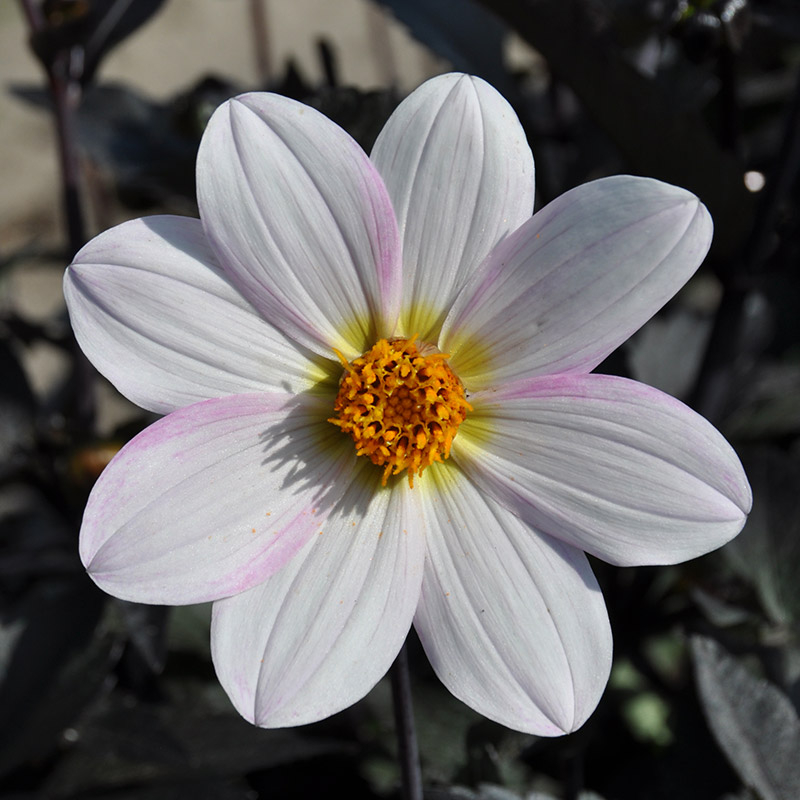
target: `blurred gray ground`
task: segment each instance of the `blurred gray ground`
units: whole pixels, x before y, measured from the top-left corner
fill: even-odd
[[[393,83],[405,93],[430,76],[446,69],[446,65],[416,43],[399,23],[367,0],[262,0],[268,35],[261,43],[261,68],[253,33],[250,0],[169,0],[155,16],[110,53],[101,66],[96,83],[119,81],[155,100],[163,100],[191,86],[203,76],[214,74],[243,87],[257,86],[264,66],[274,78],[282,74],[287,58],[293,58],[307,79],[313,83],[323,80],[315,43],[322,37],[334,47],[341,83],[367,89]],[[11,95],[10,86],[43,86],[44,74],[27,47],[27,30],[17,1],[0,0],[0,260],[26,244],[39,251],[62,247],[65,239],[59,203],[59,182],[53,126],[49,115]],[[27,258],[0,274],[0,309],[13,308],[29,320],[40,321],[51,317],[62,307],[61,272],[53,263],[39,258]],[[65,361],[57,349],[41,344],[23,354],[26,372],[37,393],[44,396],[67,367]],[[100,429],[109,430],[124,412],[124,407],[105,413],[101,402]],[[89,220],[90,236],[98,232]]]

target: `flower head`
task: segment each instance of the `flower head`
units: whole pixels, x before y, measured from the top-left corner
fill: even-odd
[[[623,176],[594,181],[566,193],[533,215],[533,159],[509,104],[480,79],[452,74],[429,80],[397,108],[368,157],[346,133],[313,109],[277,95],[248,93],[224,103],[212,116],[196,164],[200,219],[162,216],[128,222],[100,235],[81,250],[65,276],[65,295],[78,342],[99,370],[137,405],[166,415],[125,446],[97,482],[87,505],[79,542],[83,563],[99,586],[122,599],[171,605],[213,600],[212,653],[218,676],[240,714],[263,727],[303,724],[326,717],[360,699],[387,671],[413,623],[436,673],[453,693],[481,713],[512,728],[550,736],[576,729],[593,712],[612,664],[609,619],[584,551],[615,564],[667,564],[691,558],[721,545],[740,531],[752,497],[738,458],[716,429],[683,404],[645,385],[590,371],[673,296],[703,260],[712,236],[711,218],[696,196],[654,180]]]

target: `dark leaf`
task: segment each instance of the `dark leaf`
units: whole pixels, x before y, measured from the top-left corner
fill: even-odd
[[[206,661],[210,661],[210,624],[212,603],[175,607],[170,612],[167,645],[170,652],[178,652],[192,654]]]
[[[482,4],[500,17],[545,57],[552,72],[577,95],[586,111],[615,144],[626,160],[626,168],[638,174],[652,176],[689,189],[703,199],[715,220],[714,249],[720,256],[738,252],[750,228],[753,210],[753,197],[745,189],[742,179],[743,168],[734,156],[720,148],[702,117],[696,111],[676,109],[654,80],[643,75],[630,65],[609,31],[608,13],[601,4],[579,0],[482,0]]]
[[[800,41],[800,16],[797,12],[797,6],[795,0],[760,0],[753,8],[753,19],[754,23],[767,29],[774,35],[782,39]]]
[[[104,175],[108,176],[117,192],[126,204],[139,207],[168,202],[177,196],[195,202],[194,170],[197,148],[202,128],[195,125],[200,113],[189,105],[195,98],[191,93],[164,105],[150,100],[134,90],[118,83],[88,87],[76,114],[77,139],[82,150]],[[40,108],[49,108],[49,98],[46,92],[36,87],[15,84],[10,90],[19,98]],[[221,97],[213,96],[217,103],[236,92],[232,89]],[[212,106],[202,121],[204,127]]]
[[[452,65],[457,70],[477,75],[485,79],[506,97],[513,97],[516,93],[516,87],[505,67],[503,47],[508,28],[500,19],[473,0],[376,0],[390,9],[400,22],[407,26],[414,37]]]
[[[693,599],[709,622],[716,627],[720,628],[733,627],[749,623],[756,623],[759,619],[757,615],[747,609],[730,604],[699,588],[694,588],[691,593]]]
[[[178,127],[173,106],[165,106],[152,101],[123,85],[96,86],[86,92],[77,115],[78,136],[81,147],[93,161],[112,176],[118,192],[127,197],[138,194],[145,203],[167,199],[173,195],[194,197],[194,165],[199,137],[194,137],[194,130],[187,136]]]
[[[10,474],[24,458],[26,452],[33,447],[35,436],[35,401],[24,372],[6,340],[0,339],[0,480]]]
[[[393,91],[382,90],[364,91],[351,87],[324,88],[303,97],[303,101],[319,110],[347,131],[362,147],[366,152],[370,151],[379,133],[398,103],[398,99]]]
[[[692,639],[691,646],[698,688],[707,722],[719,745],[744,783],[755,790],[763,800],[796,800],[800,795],[800,721],[790,701],[778,688],[764,680],[755,677],[717,643],[705,637],[697,636]]]
[[[86,85],[91,81],[102,59],[111,49],[141,26],[161,8],[165,0],[60,0],[44,0],[42,7],[45,26],[32,37],[32,47],[44,64],[50,66],[60,54],[76,49],[82,51],[79,72],[73,76]]]
[[[16,602],[4,610],[2,617],[0,647],[3,651],[1,660],[6,666],[0,685],[0,774],[4,774],[22,764],[47,758],[57,748],[59,733],[74,722],[78,714],[95,695],[108,674],[111,654],[110,641],[100,640],[87,644],[98,619],[102,600],[99,592],[84,574],[37,582]]]
[[[2,613],[6,619],[17,619],[20,615],[14,609],[14,603],[37,579],[81,575],[83,570],[78,557],[74,534],[40,490],[22,482],[10,482],[0,487],[0,597]]]
[[[739,393],[737,405],[726,425],[726,431],[736,438],[751,441],[759,439],[779,439],[800,434],[800,364],[789,360],[770,363],[764,358],[757,366]]]
[[[186,780],[172,780],[151,786],[134,785],[125,789],[114,789],[107,792],[92,792],[91,800],[252,800],[256,795],[245,779],[210,779],[205,777]],[[80,798],[84,796],[79,794],[73,797]]]
[[[537,791],[524,793],[516,793],[504,787],[485,783],[479,785],[477,790],[469,789],[465,787],[455,786],[444,788],[433,789],[425,793],[426,800],[558,800],[555,796],[549,793]],[[576,796],[576,800],[604,800],[599,795],[593,792],[583,791]]]
[[[679,398],[687,395],[694,383],[711,330],[712,319],[708,316],[677,307],[670,313],[654,317],[627,343],[628,361],[634,378]]]
[[[788,455],[776,449],[763,448],[745,455],[744,460],[746,470],[753,489],[754,505],[745,527],[741,534],[727,545],[722,552],[736,572],[752,584],[766,612],[775,622],[786,623],[800,619],[800,493],[800,464],[796,456]]]
[[[136,652],[146,668],[153,674],[159,674],[163,671],[166,655],[166,632],[169,614],[169,609],[162,606],[119,601],[119,607],[124,623]]]
[[[109,696],[76,726],[77,743],[50,776],[48,796],[61,798],[80,793],[119,790],[138,784],[146,784],[154,791],[167,781],[200,781],[204,776],[216,783],[247,773],[330,755],[341,757],[352,753],[352,748],[344,742],[327,739],[316,739],[295,730],[262,730],[248,723],[237,715],[216,711],[206,702],[202,692],[181,703],[149,705],[128,703],[116,695]]]

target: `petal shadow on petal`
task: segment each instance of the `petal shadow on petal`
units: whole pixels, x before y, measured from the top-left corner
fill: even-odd
[[[346,491],[348,487],[367,469],[364,459],[358,458],[352,439],[327,420],[334,411],[330,380],[325,380],[311,389],[297,394],[288,405],[289,409],[284,420],[264,429],[260,435],[264,453],[263,465],[273,471],[287,469],[279,490],[294,495],[306,495],[312,497],[314,514],[323,520],[335,505],[342,513],[366,513],[366,504],[352,498],[364,498],[362,493]],[[319,471],[319,464],[327,461],[330,465],[330,472],[342,472],[336,480],[326,481]],[[384,489],[388,491],[394,480],[405,480],[405,476],[392,476]],[[308,417],[310,408],[317,412],[313,421]]]

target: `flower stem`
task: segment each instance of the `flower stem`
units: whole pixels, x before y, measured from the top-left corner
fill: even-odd
[[[402,778],[404,800],[423,800],[422,781],[418,747],[414,722],[407,650],[407,644],[404,644],[390,671],[395,721]]]

